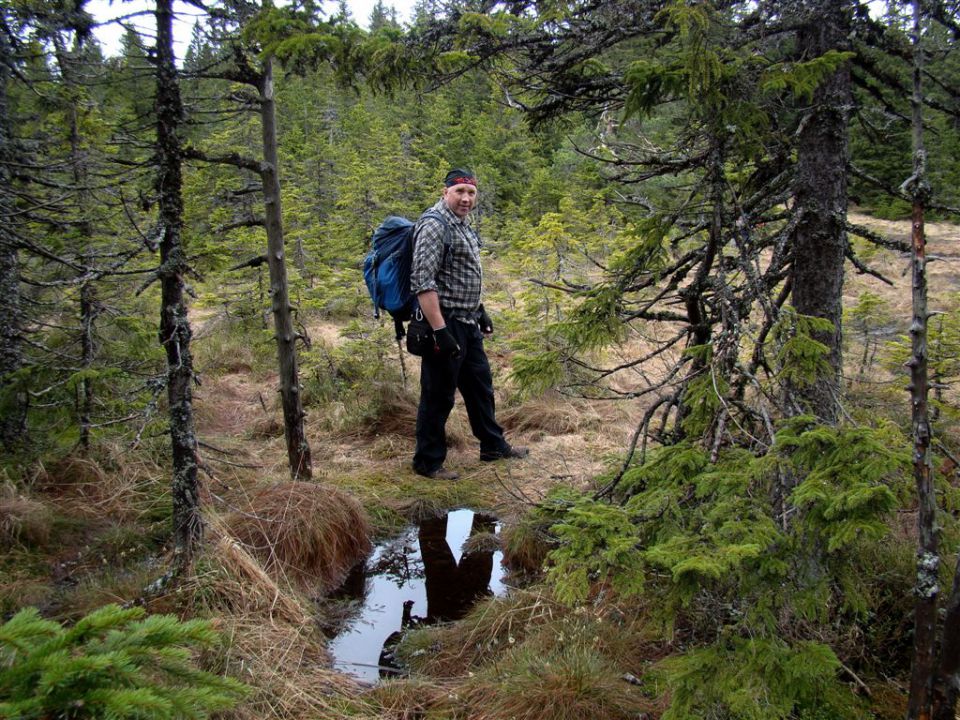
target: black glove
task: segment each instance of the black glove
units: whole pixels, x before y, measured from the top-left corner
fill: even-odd
[[[478,311],[478,324],[483,335],[493,335],[493,324],[491,319],[486,312],[483,304],[480,304]]]
[[[457,358],[460,353],[460,347],[452,334],[447,327],[445,327],[434,331],[435,347],[434,352],[441,357]]]

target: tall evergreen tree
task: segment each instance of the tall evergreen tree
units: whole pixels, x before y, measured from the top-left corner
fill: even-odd
[[[850,69],[845,62],[821,81],[814,91],[809,110],[802,113],[798,127],[796,171],[794,175],[790,275],[793,306],[802,315],[823,318],[832,325],[832,329],[815,333],[814,337],[828,348],[829,371],[820,373],[810,382],[791,386],[787,394],[796,411],[812,413],[825,422],[835,422],[838,416],[842,367],[841,331],[843,278],[847,252],[847,166],[849,159],[848,127],[852,105]],[[789,12],[796,13],[798,63],[848,50],[852,6],[833,0],[818,0],[814,2],[784,3]]]

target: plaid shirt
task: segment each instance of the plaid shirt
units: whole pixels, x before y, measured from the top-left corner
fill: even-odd
[[[450,230],[450,248],[441,267],[444,247],[444,237],[448,229],[437,217],[421,216],[414,230],[414,249],[411,274],[411,290],[415,294],[434,289],[438,294],[442,310],[458,320],[475,323],[480,302],[482,282],[482,272],[480,260],[481,239],[465,220],[452,212],[442,199],[429,210],[444,217]]]

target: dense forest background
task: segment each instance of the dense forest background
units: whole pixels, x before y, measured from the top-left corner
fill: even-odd
[[[959,353],[957,215],[960,202],[959,10],[954,2],[508,2],[421,3],[406,26],[381,2],[362,29],[345,9],[235,1],[207,4],[184,58],[173,56],[170,0],[157,0],[155,37],[127,30],[119,55],[105,58],[81,2],[13,0],[0,7],[0,400],[0,717],[555,718],[954,718],[960,682],[960,578],[957,563]],[[462,412],[450,421],[451,460],[467,472],[455,486],[415,477],[410,466],[419,367],[396,342],[391,321],[375,318],[360,270],[373,231],[388,214],[415,218],[438,198],[444,174],[454,165],[472,168],[481,188],[474,221],[484,241],[485,301],[498,330],[489,344],[503,425],[533,451],[529,462],[480,464]],[[464,621],[411,630],[396,647],[406,675],[368,689],[329,669],[324,633],[340,611],[328,597],[376,540],[422,518],[461,506],[490,508],[505,524],[497,539],[517,589],[482,603]]]

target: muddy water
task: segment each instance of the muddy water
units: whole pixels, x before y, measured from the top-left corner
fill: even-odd
[[[356,611],[328,647],[334,657],[334,667],[363,681],[372,682],[392,675],[390,655],[402,629],[406,627],[461,619],[480,598],[507,592],[503,582],[502,553],[489,550],[463,553],[463,544],[472,535],[499,532],[499,525],[493,517],[463,509],[449,512],[445,517],[427,520],[377,547],[364,565],[356,568],[338,596],[356,603]]]

